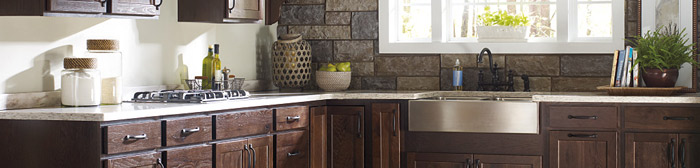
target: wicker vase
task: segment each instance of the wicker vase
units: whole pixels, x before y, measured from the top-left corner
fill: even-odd
[[[309,84],[311,79],[311,47],[309,43],[303,40],[301,35],[298,34],[282,35],[281,39],[275,42],[272,49],[273,56],[272,57],[273,83],[280,88],[300,88]]]

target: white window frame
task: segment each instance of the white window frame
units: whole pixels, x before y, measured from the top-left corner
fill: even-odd
[[[557,37],[555,41],[541,40],[535,40],[525,43],[482,43],[471,41],[449,41],[450,36],[447,30],[443,25],[448,22],[447,18],[449,10],[448,0],[431,0],[431,7],[432,41],[418,42],[404,42],[396,40],[398,33],[390,34],[390,30],[398,30],[399,25],[397,19],[398,9],[397,0],[379,0],[379,52],[389,54],[429,54],[440,53],[444,54],[473,53],[477,53],[484,48],[490,48],[493,52],[502,54],[557,53],[611,53],[615,50],[623,49],[625,35],[624,4],[624,0],[612,0],[612,18],[613,26],[612,33],[612,38],[590,38],[574,37],[576,34],[575,29],[570,29],[568,25],[576,25],[576,14],[569,11],[575,12],[576,0],[556,0],[557,12]]]

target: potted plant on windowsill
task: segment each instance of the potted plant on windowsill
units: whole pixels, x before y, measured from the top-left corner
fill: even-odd
[[[489,6],[484,8],[484,13],[477,16],[478,24],[476,30],[479,42],[526,42],[526,37],[528,33],[528,27],[529,21],[528,17],[523,14],[519,15],[511,15],[504,11],[500,10],[495,12],[491,12]]]
[[[658,28],[653,32],[649,31],[642,36],[634,36],[635,41],[629,41],[636,45],[638,52],[638,57],[633,63],[640,66],[642,71],[642,77],[647,87],[674,87],[678,78],[679,70],[684,63],[689,63],[693,66],[698,66],[698,62],[693,59],[695,51],[694,44],[689,44],[685,34],[685,29],[681,30],[675,25],[669,25]]]

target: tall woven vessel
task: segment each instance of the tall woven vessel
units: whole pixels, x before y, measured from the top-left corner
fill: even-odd
[[[272,58],[273,70],[273,83],[280,88],[300,88],[308,85],[311,79],[311,47],[309,43],[303,40],[301,35],[297,34],[281,35],[281,39],[275,42],[273,46],[273,54]]]

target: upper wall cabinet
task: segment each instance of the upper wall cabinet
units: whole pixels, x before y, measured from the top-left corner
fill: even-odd
[[[117,17],[142,18],[157,18],[160,13],[160,7],[165,0],[2,0],[0,3],[0,16],[64,16],[87,17]]]
[[[262,23],[263,19],[263,12],[265,12],[265,22],[267,25],[274,24],[279,18],[281,5],[284,0],[266,0],[263,7],[263,0],[178,0],[178,20],[181,22],[197,22],[220,23]]]

